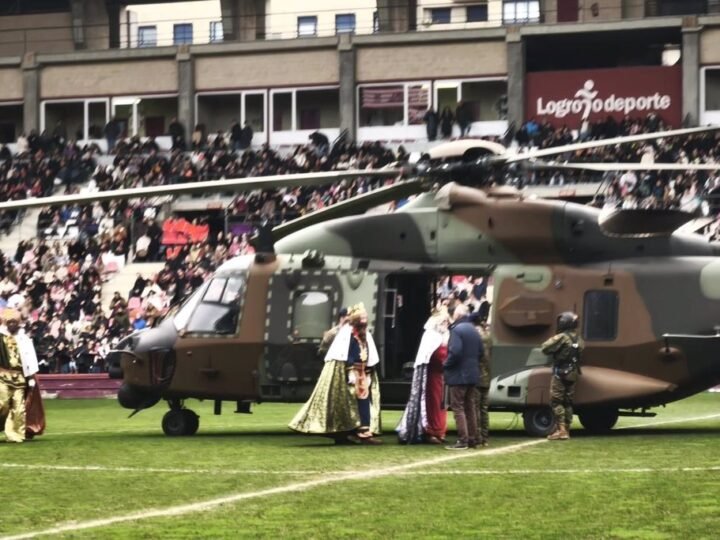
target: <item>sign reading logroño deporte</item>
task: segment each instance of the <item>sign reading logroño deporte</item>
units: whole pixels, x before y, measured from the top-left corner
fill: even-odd
[[[652,112],[657,114],[674,128],[681,124],[682,110],[682,74],[679,66],[641,67],[528,73],[526,81],[526,119],[534,118],[539,121],[547,121],[557,127],[566,125],[572,129],[579,128],[584,120],[595,121],[604,119],[609,115],[620,121],[626,116],[633,118],[643,117]]]

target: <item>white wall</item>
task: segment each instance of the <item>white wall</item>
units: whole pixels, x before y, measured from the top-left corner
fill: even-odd
[[[131,33],[133,37],[133,46],[137,46],[137,28],[143,26],[157,26],[157,46],[167,46],[173,44],[173,30],[174,24],[183,23],[193,23],[193,44],[209,43],[210,37],[210,21],[221,21],[220,0],[205,0],[200,1],[179,2],[171,4],[157,4],[135,5],[126,9],[132,13],[133,25]],[[126,21],[121,13],[121,24]],[[125,41],[122,46],[126,46]]]
[[[489,27],[496,27],[502,25],[502,0],[488,0],[484,2],[483,0],[466,0],[462,2],[455,0],[419,0],[417,14],[417,28],[419,31],[426,30],[448,30],[469,29]],[[466,19],[466,7],[474,5],[479,5],[484,3],[488,5],[488,22],[468,23]],[[432,24],[431,14],[430,10],[436,8],[447,8],[451,8],[451,22],[448,24]]]
[[[357,34],[368,34],[373,32],[373,14],[376,10],[376,0],[344,0],[340,1],[316,0],[304,0],[300,3],[296,0],[268,0],[266,6],[266,31],[267,39],[285,39],[297,37],[297,21],[299,16],[317,16],[317,36],[330,36],[335,35],[335,14],[355,14]]]

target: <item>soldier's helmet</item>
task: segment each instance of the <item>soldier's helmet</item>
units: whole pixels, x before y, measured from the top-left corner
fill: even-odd
[[[577,329],[578,325],[578,315],[573,312],[568,311],[561,313],[558,317],[557,321],[558,331],[561,332]]]

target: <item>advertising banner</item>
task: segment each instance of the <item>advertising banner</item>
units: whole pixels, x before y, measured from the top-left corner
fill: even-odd
[[[526,119],[534,118],[539,121],[547,121],[558,128],[565,125],[572,129],[580,128],[583,121],[587,119],[591,122],[602,120],[610,116],[619,121],[627,116],[633,118],[645,118],[650,112],[655,113],[673,127],[680,127],[682,120],[682,75],[680,66],[650,66],[639,67],[528,73],[526,80]]]

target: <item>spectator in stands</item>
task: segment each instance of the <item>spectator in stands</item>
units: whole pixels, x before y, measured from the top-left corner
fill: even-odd
[[[121,134],[121,127],[116,117],[112,117],[105,126],[104,131],[105,138],[107,143],[107,151],[109,155],[114,151],[117,141]]]
[[[230,128],[230,134],[231,148],[234,153],[242,148],[243,130],[238,120],[235,120]]]
[[[449,139],[452,135],[452,130],[455,117],[449,107],[445,106],[443,109],[440,116],[440,127],[443,139]]]
[[[462,99],[458,104],[456,109],[455,116],[457,122],[460,130],[460,137],[463,138],[469,135],[470,129],[472,122],[472,111],[470,105]]]
[[[239,149],[241,150],[245,150],[251,147],[254,135],[253,130],[249,122],[245,122],[244,126],[242,130]]]
[[[179,122],[177,118],[173,117],[169,125],[168,132],[171,138],[172,142],[172,150],[175,150],[186,151],[185,134],[184,126]]]
[[[428,141],[433,141],[436,139],[438,130],[439,118],[438,114],[432,107],[428,107],[428,109],[424,115],[423,120],[426,125],[426,130]]]

